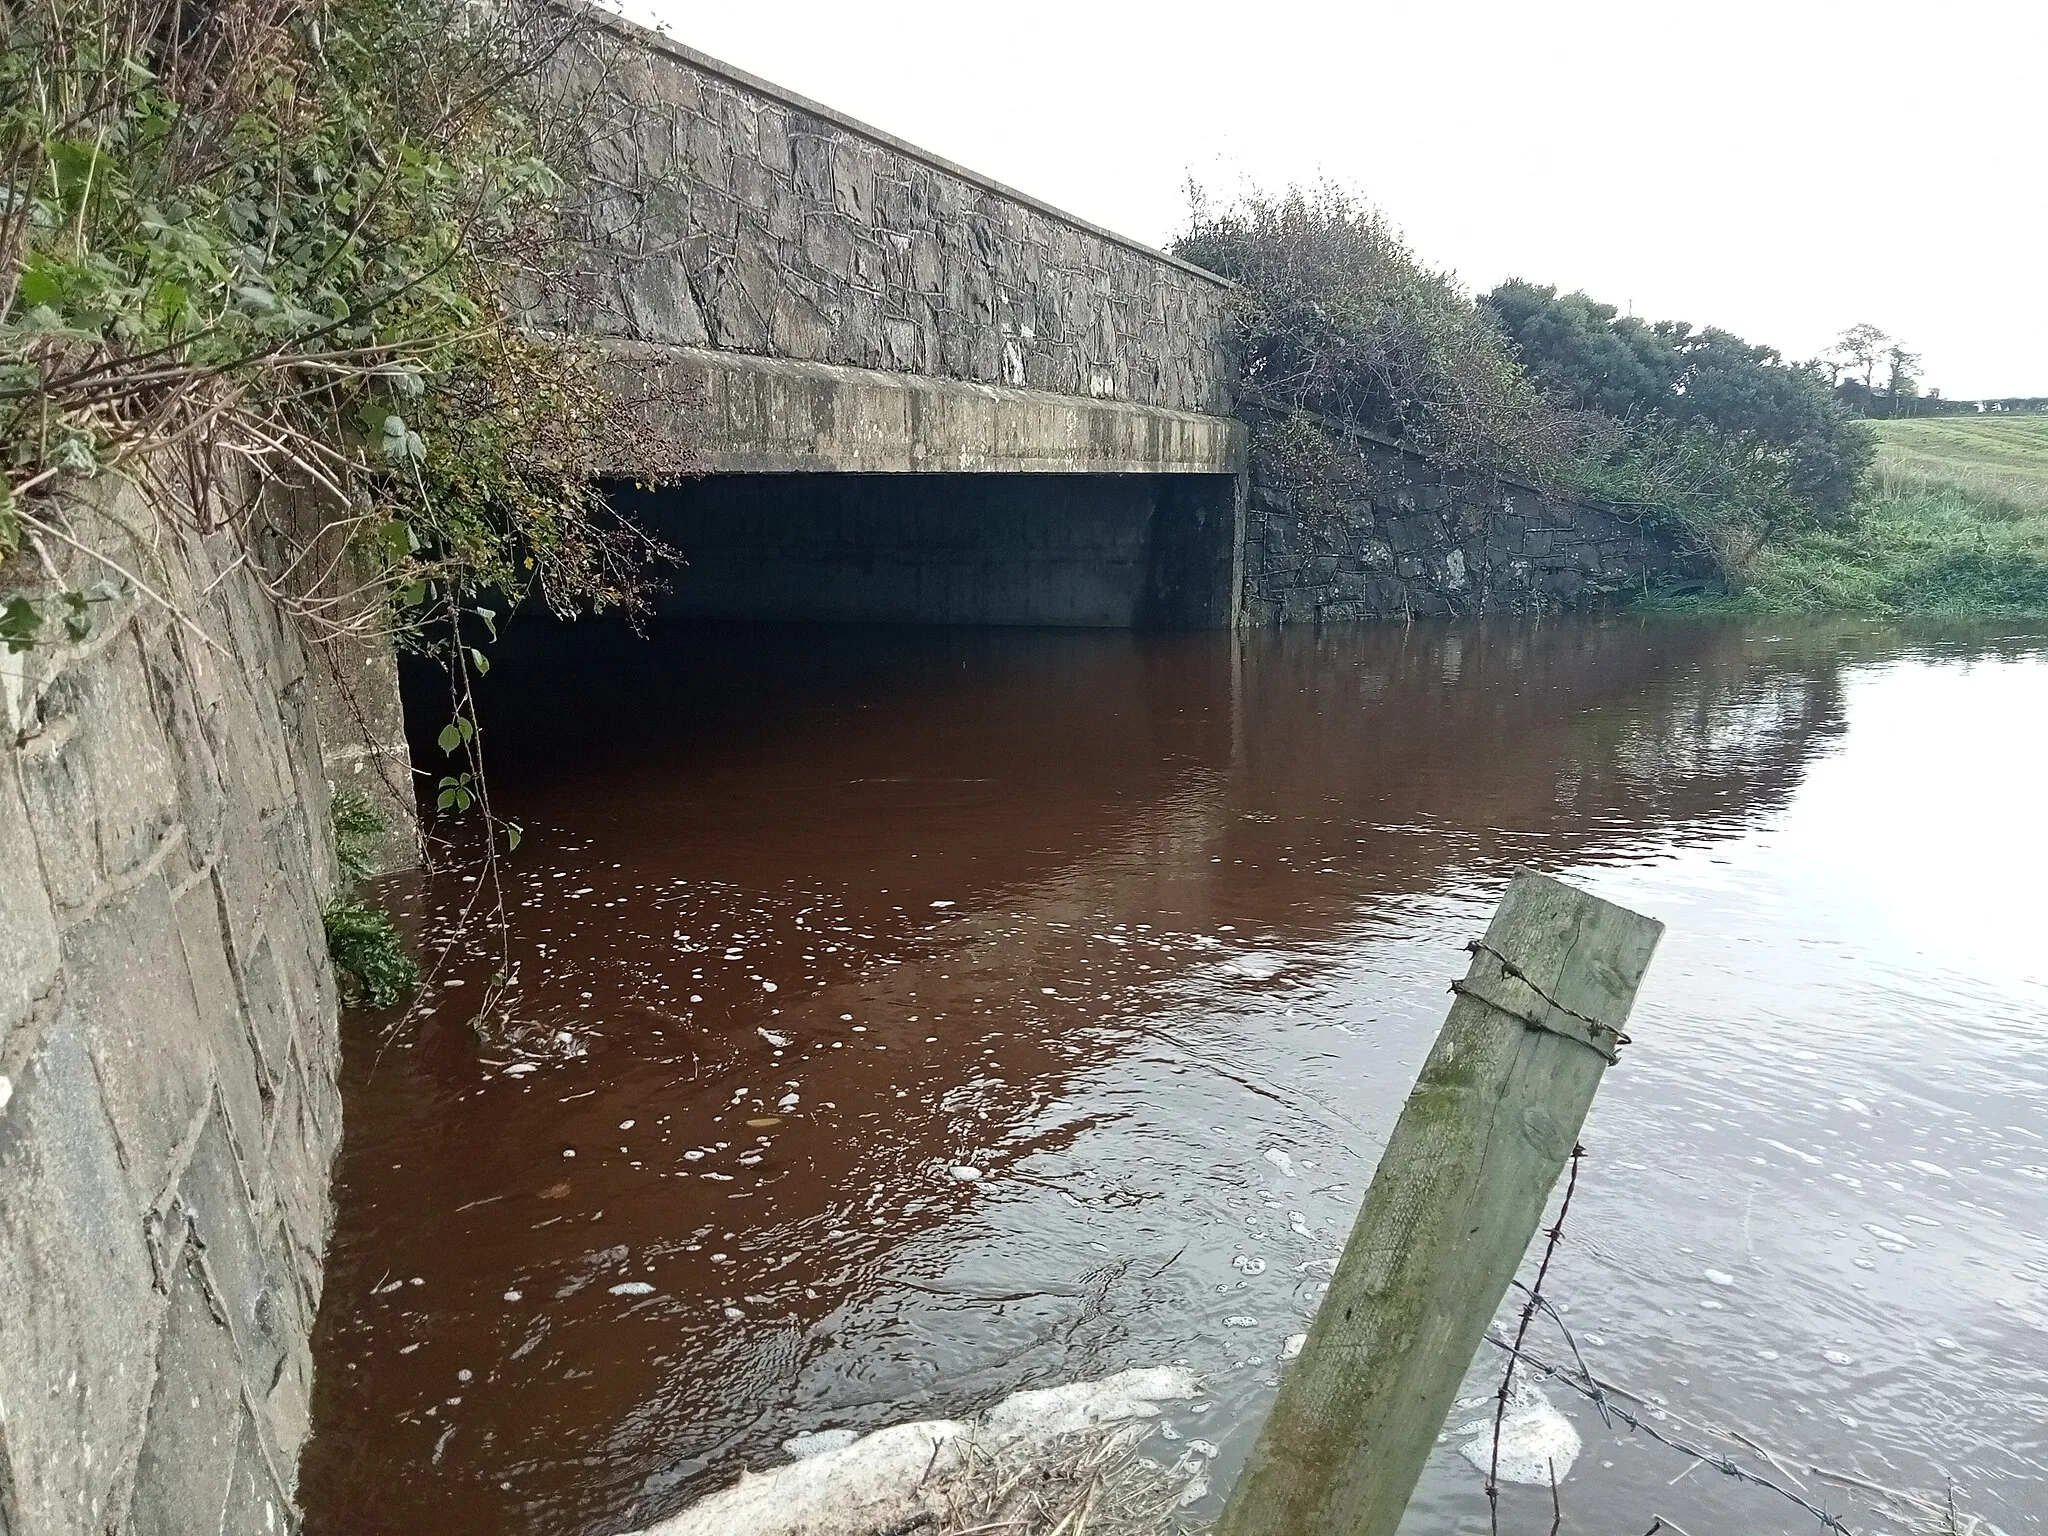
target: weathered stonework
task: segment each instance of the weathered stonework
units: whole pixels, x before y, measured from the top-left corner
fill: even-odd
[[[1355,437],[1348,446],[1369,486],[1331,511],[1313,515],[1254,458],[1245,525],[1243,622],[1261,624],[1535,613],[1581,607],[1706,573],[1700,559],[1668,536],[1620,512],[1587,504],[1547,500],[1532,489],[1509,482],[1478,480],[1434,469],[1423,460],[1389,445]]]
[[[100,606],[89,638],[0,658],[0,1533],[276,1533],[294,1528],[295,1465],[308,1420],[311,1333],[329,1224],[328,1168],[340,1136],[335,990],[319,916],[333,883],[326,777],[306,654],[223,532],[202,537],[152,522],[136,496],[127,493],[73,527],[148,577],[190,620],[134,595]],[[84,587],[106,573],[74,553],[71,582]]]
[[[567,53],[556,81],[581,136],[577,221],[581,258],[533,304],[536,325],[637,342],[698,347],[1229,415],[1234,374],[1225,340],[1223,279],[1091,225],[653,33],[597,12],[592,27]]]

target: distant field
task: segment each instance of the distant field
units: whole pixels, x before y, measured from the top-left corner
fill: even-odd
[[[2003,415],[1873,422],[1880,441],[1877,479],[1848,525],[1789,537],[1766,548],[1730,593],[1665,605],[1689,611],[2020,619],[2032,623],[2048,616],[2048,415]]]
[[[1880,441],[1878,471],[1886,485],[1952,487],[1983,501],[2001,503],[2016,510],[2048,511],[2048,414],[1942,417],[1874,422]]]

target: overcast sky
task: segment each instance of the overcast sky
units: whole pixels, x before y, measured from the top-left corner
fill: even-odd
[[[1216,193],[1332,177],[1381,205],[1424,257],[1481,291],[1509,275],[1580,289],[1646,317],[1719,324],[1799,358],[1818,354],[1850,323],[1871,320],[1925,355],[1926,382],[1953,396],[2048,393],[2048,0],[1770,0],[1524,0],[1361,0],[1324,4],[1031,0],[1005,5],[950,1],[620,0],[631,15],[661,21],[677,39],[1133,238],[1163,245],[1181,224],[1190,175]]]

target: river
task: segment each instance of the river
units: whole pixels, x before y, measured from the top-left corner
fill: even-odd
[[[2048,641],[2037,634],[1828,625],[1555,621],[1212,635],[737,627],[663,630],[634,649],[590,625],[515,667],[486,721],[497,810],[526,829],[505,869],[506,947],[453,919],[480,891],[464,863],[382,887],[441,963],[430,1003],[399,1032],[361,1014],[345,1021],[345,1128],[301,1496],[311,1532],[602,1536],[666,1515],[807,1431],[969,1411],[1018,1388],[1178,1360],[1207,1383],[1171,1431],[1213,1445],[1219,1490],[1249,1450],[1288,1336],[1303,1330],[1466,955],[1514,868],[1528,864],[1664,920],[1669,929],[1583,1137],[1588,1155],[1549,1287],[1595,1371],[1651,1402],[1657,1423],[1739,1429],[1862,1532],[1873,1499],[1808,1467],[1958,1499],[2014,1536],[2048,1526],[2048,861]],[[1818,1531],[1812,1516],[1632,1434],[1553,1386],[1586,1446],[1560,1493],[1566,1529],[1634,1536],[1660,1515],[1697,1535]],[[1435,1454],[1404,1531],[1486,1531],[1484,1492],[1451,1438]],[[1548,1530],[1549,1492],[1509,1489],[1503,1530]],[[473,1017],[498,968],[514,980],[503,1009]]]

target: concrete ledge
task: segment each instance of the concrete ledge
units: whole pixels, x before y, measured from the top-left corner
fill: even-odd
[[[681,396],[691,404],[649,408],[647,426],[696,445],[710,473],[948,473],[1237,474],[1246,466],[1246,437],[1242,424],[1230,418],[1047,392],[695,348],[607,341],[623,398]]]

